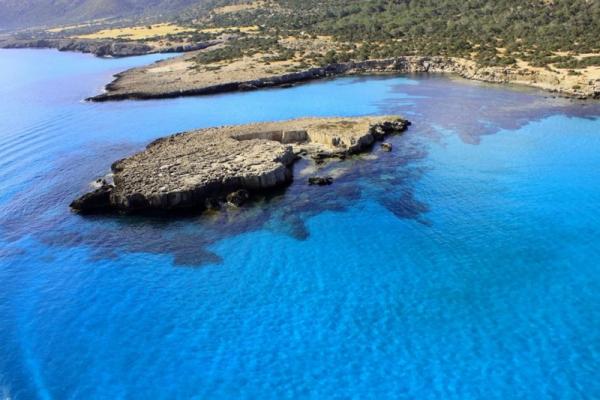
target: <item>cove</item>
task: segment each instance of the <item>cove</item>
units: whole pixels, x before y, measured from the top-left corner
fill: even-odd
[[[14,398],[284,398],[529,399],[552,398],[590,399],[599,397],[600,255],[600,104],[554,98],[540,91],[475,83],[444,76],[428,75],[346,78],[311,83],[291,88],[168,100],[88,103],[81,100],[98,93],[116,71],[158,60],[160,56],[107,60],[56,51],[0,50],[0,394]],[[336,181],[326,188],[311,187],[300,177],[279,193],[236,211],[178,218],[130,217],[82,217],[69,211],[70,200],[87,189],[91,177],[105,175],[113,161],[140,150],[151,140],[176,132],[212,126],[316,116],[356,116],[398,113],[414,123],[407,132],[391,139],[392,153],[376,152],[325,167]],[[304,177],[311,167],[298,162],[293,176]]]

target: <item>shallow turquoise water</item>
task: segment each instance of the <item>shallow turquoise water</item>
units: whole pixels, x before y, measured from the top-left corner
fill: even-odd
[[[433,76],[338,79],[286,89],[160,101],[89,104],[80,100],[97,92],[115,71],[152,61],[158,56],[106,61],[78,54],[21,50],[0,52],[0,382],[1,396],[15,398],[224,398],[589,399],[600,398],[600,138],[600,105],[549,98],[544,93],[485,85]],[[95,177],[105,174],[111,162],[138,149],[152,139],[173,132],[206,126],[315,115],[361,115],[400,112],[415,123],[406,134],[391,139],[395,149],[329,166],[338,179],[330,188],[308,187],[302,178],[306,164],[296,166],[296,181],[283,192],[241,212],[178,219],[82,217],[69,213],[68,204]]]

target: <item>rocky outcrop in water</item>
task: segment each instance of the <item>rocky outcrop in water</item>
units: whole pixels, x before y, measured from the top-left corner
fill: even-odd
[[[381,146],[381,148],[383,151],[390,152],[392,151],[393,147],[391,143],[382,143]]]
[[[333,177],[329,176],[322,177],[320,176],[316,176],[312,177],[309,177],[308,180],[309,185],[316,185],[321,186],[330,185],[334,182]]]
[[[70,206],[80,213],[94,213],[114,210],[126,212],[147,211],[199,210],[208,207],[217,209],[220,201],[240,206],[248,200],[250,195],[286,185],[292,180],[291,166],[301,152],[309,156],[326,150],[332,154],[352,154],[367,150],[376,141],[390,134],[401,132],[409,125],[408,121],[396,116],[343,118],[309,118],[287,121],[203,129],[198,131],[183,133],[156,140],[148,145],[144,151],[112,164],[113,184],[103,182],[101,187],[76,199]]]
[[[90,192],[73,201],[70,205],[70,207],[84,214],[89,214],[107,212],[111,210],[110,197],[114,188],[115,187],[111,184],[104,183],[101,187]]]

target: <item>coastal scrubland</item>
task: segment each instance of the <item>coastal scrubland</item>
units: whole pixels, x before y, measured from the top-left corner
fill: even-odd
[[[508,82],[521,83],[580,97],[598,97],[600,91],[600,2],[585,0],[359,0],[350,2],[339,0],[207,0],[170,8],[178,12],[163,16],[162,23],[137,23],[130,19],[119,26],[82,32],[80,25],[51,34],[72,38],[142,42],[152,48],[172,48],[173,42],[195,50],[194,45],[200,42],[212,43],[209,48],[182,57],[178,63],[166,63],[157,67],[161,74],[173,73],[172,79],[184,86],[187,81],[228,82],[235,78],[252,77],[261,78],[339,64],[406,57],[443,57],[470,70],[466,77],[492,82]],[[141,75],[136,77],[138,93],[147,91],[156,75],[148,74],[146,82]]]

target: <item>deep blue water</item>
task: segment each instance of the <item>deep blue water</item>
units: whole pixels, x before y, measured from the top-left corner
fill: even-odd
[[[155,56],[115,60],[51,51],[0,51],[0,398],[25,399],[205,398],[248,399],[322,398],[327,399],[600,399],[600,105],[552,98],[538,91],[485,85],[437,76],[345,78],[283,89],[174,100],[91,104],[80,100],[98,92],[114,72],[159,59]],[[329,188],[308,187],[304,181],[308,165],[296,165],[296,182],[279,194],[236,212],[172,219],[140,217],[82,217],[69,212],[68,203],[85,190],[92,179],[107,172],[111,162],[137,150],[156,137],[191,128],[313,115],[358,115],[400,112],[415,123],[406,134],[393,138],[394,152],[379,152],[326,167],[337,179]]]

